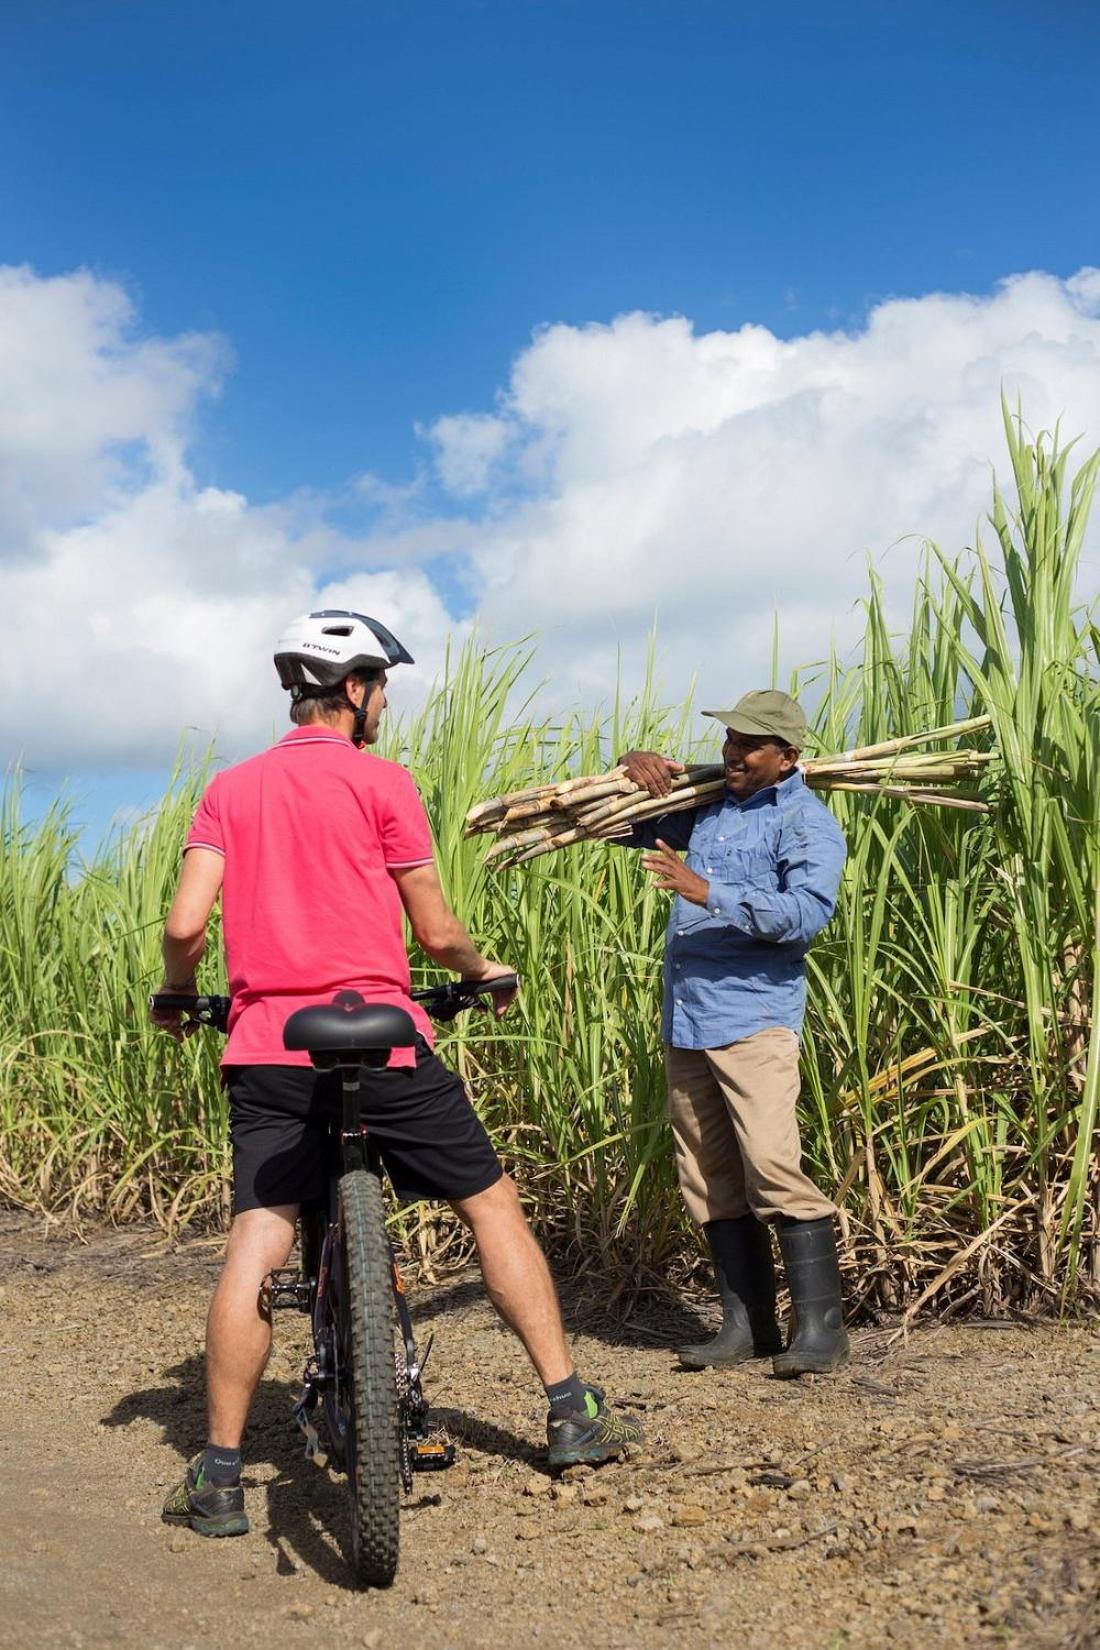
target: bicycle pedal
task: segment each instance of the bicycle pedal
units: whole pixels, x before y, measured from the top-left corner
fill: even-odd
[[[453,1444],[435,1440],[409,1439],[408,1444],[410,1465],[414,1471],[437,1471],[446,1469],[454,1464],[456,1457],[456,1450]]]
[[[294,1310],[309,1312],[311,1304],[311,1281],[303,1278],[299,1270],[292,1268],[273,1269],[267,1276],[268,1298],[270,1310]]]

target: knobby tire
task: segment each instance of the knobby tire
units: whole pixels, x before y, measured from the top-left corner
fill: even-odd
[[[347,1294],[348,1334],[348,1475],[352,1522],[352,1561],[357,1580],[364,1585],[382,1587],[391,1584],[398,1565],[400,1492],[399,1409],[394,1360],[395,1316],[381,1186],[378,1176],[364,1169],[345,1174],[339,1182],[340,1220]]]

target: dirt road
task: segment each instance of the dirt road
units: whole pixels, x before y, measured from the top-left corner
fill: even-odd
[[[571,1306],[580,1368],[645,1415],[651,1439],[643,1457],[553,1487],[540,1466],[544,1407],[521,1353],[485,1306],[475,1273],[412,1296],[419,1325],[438,1331],[428,1388],[460,1444],[460,1464],[443,1476],[421,1478],[403,1517],[402,1571],[387,1594],[352,1591],[342,1558],[343,1484],[305,1460],[287,1413],[305,1349],[301,1319],[281,1314],[279,1346],[262,1387],[246,1451],[250,1537],[213,1543],[161,1525],[158,1505],[186,1453],[202,1444],[201,1325],[219,1248],[199,1241],[170,1250],[151,1232],[94,1235],[86,1245],[42,1238],[39,1227],[9,1215],[0,1219],[0,1300],[6,1396],[0,1486],[0,1646],[21,1650],[195,1650],[232,1645],[365,1647],[369,1650],[522,1650],[532,1645],[641,1650],[669,1644],[742,1650],[922,1650],[984,1645],[1089,1650],[1100,1642],[1100,1337],[1087,1327],[929,1327],[891,1345],[884,1331],[858,1335],[852,1368],[827,1382],[776,1383],[764,1364],[726,1373],[678,1374],[658,1335],[682,1327],[656,1315],[643,1326],[607,1327],[590,1301]]]

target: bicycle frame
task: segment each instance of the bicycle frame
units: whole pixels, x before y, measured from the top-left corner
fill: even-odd
[[[334,1270],[339,1274],[340,1244],[338,1209],[339,1176],[363,1170],[380,1176],[380,1156],[361,1118],[359,1072],[342,1069],[342,1101],[340,1131],[340,1172],[330,1175],[327,1209],[322,1217],[317,1210],[301,1212],[302,1281],[284,1282],[273,1273],[272,1306],[303,1306],[303,1294],[308,1302],[315,1352],[307,1361],[303,1389],[294,1410],[294,1418],[306,1436],[306,1458],[315,1458],[322,1446],[311,1414],[327,1393],[336,1396],[340,1381],[338,1337],[332,1333],[334,1321],[328,1302]],[[428,1406],[420,1381],[435,1337],[429,1337],[422,1355],[418,1352],[400,1270],[390,1242],[389,1255],[394,1299],[405,1355],[395,1351],[395,1369],[401,1412],[400,1451],[402,1480],[406,1493],[411,1493],[413,1471],[442,1469],[454,1463],[454,1446],[429,1438],[426,1425]],[[322,1220],[325,1224],[313,1276],[309,1263]],[[331,1439],[338,1453],[343,1454],[342,1440]],[[336,1430],[332,1414],[327,1417],[330,1434]]]

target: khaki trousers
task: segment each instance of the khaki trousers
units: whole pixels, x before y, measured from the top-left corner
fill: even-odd
[[[688,1212],[697,1224],[740,1217],[749,1212],[765,1223],[780,1217],[803,1221],[833,1216],[835,1207],[802,1171],[796,1104],[800,1089],[798,1037],[788,1029],[770,1028],[721,1048],[694,1051],[665,1045],[668,1100],[680,1185]]]

